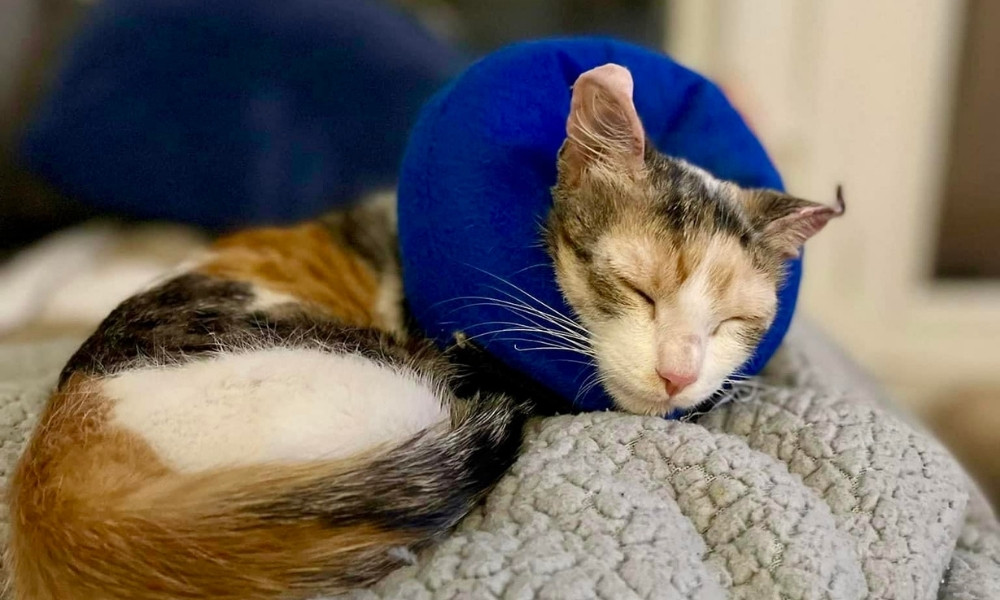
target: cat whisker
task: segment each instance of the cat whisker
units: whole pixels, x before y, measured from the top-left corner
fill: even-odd
[[[558,358],[554,359],[550,359],[554,362],[562,362],[566,363],[575,364],[588,367],[594,367],[595,363],[591,360],[577,360],[565,358]]]
[[[747,390],[751,391],[766,390],[770,390],[776,388],[771,384],[766,383],[757,378],[730,378],[725,381],[725,385],[729,386],[735,390]]]
[[[515,349],[522,352],[541,351],[551,351],[549,350],[574,352],[579,353],[577,350],[570,348],[561,346],[549,345],[541,345],[533,347],[519,347],[515,345]],[[574,361],[579,363],[588,365],[592,364],[584,361]],[[513,340],[516,341],[530,342],[533,340]]]
[[[524,316],[525,321],[490,321],[477,323],[469,327],[474,328],[492,325],[499,325],[523,327],[531,329],[540,333],[545,333],[555,337],[590,347],[590,340],[573,332],[568,332],[564,330],[548,327],[546,323],[537,321],[531,316]]]
[[[587,377],[578,389],[573,401],[574,405],[582,397],[584,397],[598,385],[602,384],[604,379],[600,371],[595,371]]]
[[[505,337],[497,338],[503,341],[518,341],[535,343],[541,345],[539,347],[569,351],[593,358],[595,357],[592,349],[572,343],[572,340],[567,340],[554,336],[555,340],[548,340],[541,338],[513,338],[509,337]],[[501,334],[512,333],[551,333],[544,330],[539,331],[535,329],[519,326],[520,324],[512,324],[518,326],[510,327],[505,327],[501,329],[491,330],[468,336],[467,340],[474,340],[488,336],[497,336]],[[560,341],[568,342],[572,345],[563,345],[556,343]]]
[[[542,268],[552,268],[552,264],[549,262],[543,262],[527,266],[514,272],[513,275],[516,275],[528,271],[535,269]],[[544,219],[539,218],[539,224],[544,226]],[[544,240],[540,243],[544,244]]]
[[[555,319],[569,328],[574,329],[582,334],[589,334],[589,330],[576,321],[562,314],[547,304],[515,286],[515,288],[525,294],[545,309],[544,311],[527,304],[525,301],[506,291],[496,288],[490,288],[506,296],[510,302],[539,312],[539,313]]]
[[[582,353],[593,354],[593,347],[585,340],[580,340],[569,336],[561,335],[560,332],[552,330],[532,324],[528,325],[516,322],[508,323],[497,322],[483,324],[483,326],[495,325],[505,327],[503,331],[495,330],[491,333],[522,333],[534,335],[536,340],[541,342],[561,344],[574,349]],[[472,333],[478,335],[474,330]]]
[[[678,420],[686,422],[697,418],[723,405],[738,402],[745,402],[755,399],[761,391],[775,388],[755,378],[745,378],[741,376],[733,376],[724,381],[720,392],[713,400],[707,409],[693,411],[682,416]]]
[[[450,313],[456,312],[465,308],[477,306],[499,306],[523,314],[534,316],[558,326],[562,329],[569,331],[581,336],[588,333],[586,329],[571,321],[567,322],[562,315],[548,313],[519,300],[515,301],[487,296],[465,296],[451,299],[438,304],[449,302],[458,302],[472,300],[476,300],[481,302],[470,304],[464,304],[453,309]],[[495,290],[508,296],[506,292]]]
[[[529,306],[522,305],[505,300],[500,300],[488,297],[468,297],[469,300],[482,300],[479,302],[463,305],[462,308],[480,306],[495,306],[504,308],[522,316],[531,321],[532,324],[541,327],[545,326],[532,319],[536,318],[559,328],[565,335],[569,335],[581,341],[588,341],[588,338],[578,331],[573,330],[565,326],[560,322],[552,320],[551,316]]]
[[[501,283],[510,287],[546,310],[547,314],[555,318],[585,334],[589,333],[587,329],[574,320],[564,316],[559,311],[512,282],[478,267],[472,267],[477,270]],[[496,291],[505,295],[513,301],[525,304],[524,300],[513,295],[503,290],[492,288]]]
[[[573,331],[564,328],[554,329],[541,322],[532,314],[523,314],[515,307],[506,307],[511,311],[520,316],[525,322],[503,322],[481,323],[473,327],[480,327],[494,325],[501,325],[509,327],[518,327],[546,337],[556,339],[573,346],[581,351],[588,353],[592,351],[592,345],[589,339]]]

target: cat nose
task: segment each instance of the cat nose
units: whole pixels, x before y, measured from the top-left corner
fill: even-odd
[[[701,370],[704,358],[704,339],[697,335],[690,335],[675,336],[659,349],[656,367],[656,372],[662,381],[669,396],[674,397],[697,380]]]
[[[668,395],[672,397],[678,394],[698,379],[698,373],[694,371],[686,371],[664,370],[657,367],[657,373],[663,382]]]

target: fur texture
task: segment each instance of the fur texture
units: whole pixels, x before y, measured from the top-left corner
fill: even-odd
[[[748,190],[715,178],[696,166],[659,154],[647,139],[632,101],[632,78],[625,68],[611,64],[583,73],[574,86],[566,140],[560,152],[558,182],[553,190],[554,206],[547,224],[547,242],[560,288],[583,325],[600,380],[619,408],[641,414],[664,415],[676,409],[690,408],[710,398],[747,359],[774,319],[785,259],[798,253],[799,246],[844,210],[841,196],[833,208],[769,190]]]
[[[368,584],[405,562],[456,524],[510,465],[519,446],[521,427],[530,411],[481,377],[474,383],[455,374],[456,365],[470,368],[479,358],[468,348],[454,350],[450,360],[428,343],[404,332],[401,302],[390,302],[379,281],[399,276],[390,216],[376,216],[392,206],[367,205],[321,224],[244,233],[222,240],[196,268],[152,287],[121,304],[70,360],[15,474],[10,491],[12,530],[7,558],[18,598],[35,600],[193,598],[239,599],[304,598]]]

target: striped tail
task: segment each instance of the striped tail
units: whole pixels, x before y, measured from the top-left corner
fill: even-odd
[[[434,542],[456,525],[515,461],[524,424],[532,409],[495,392],[445,398],[451,410],[451,423],[428,429],[389,449],[346,460],[292,465],[255,465],[186,474],[165,469],[126,433],[109,426],[94,381],[73,375],[53,396],[14,476],[10,492],[11,536],[6,561],[19,600],[146,600],[172,598],[212,598],[220,600],[307,598],[370,584],[407,561],[407,557]]]

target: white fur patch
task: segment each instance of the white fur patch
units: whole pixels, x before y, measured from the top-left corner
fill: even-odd
[[[300,304],[299,299],[292,295],[272,290],[259,285],[254,285],[253,288],[254,299],[247,308],[248,311],[265,311],[276,306],[292,303],[296,304]]]
[[[178,366],[140,368],[104,380],[102,393],[115,402],[110,421],[143,437],[170,466],[188,472],[226,466],[345,458],[382,444],[399,442],[449,418],[433,387],[413,374],[384,366],[354,355],[336,355],[318,350],[276,348],[227,354]]]

